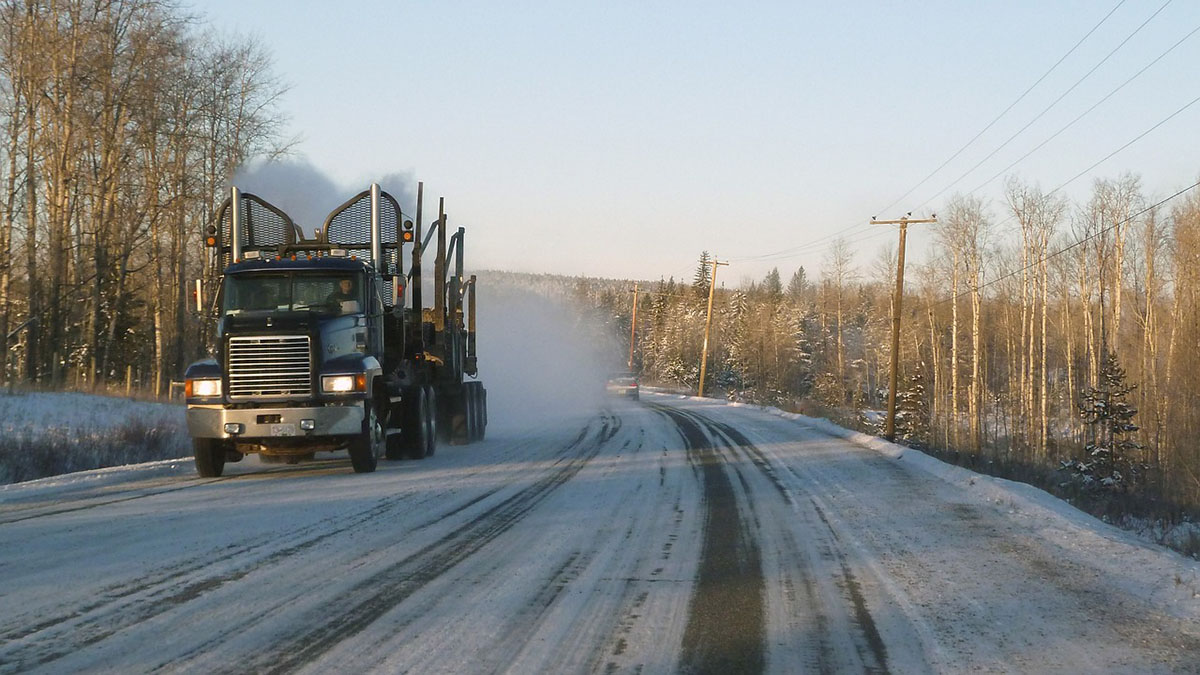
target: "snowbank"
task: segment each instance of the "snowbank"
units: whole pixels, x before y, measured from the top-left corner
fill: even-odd
[[[191,456],[183,405],[140,401],[81,393],[48,393],[0,394],[0,484],[25,481],[72,472]]]

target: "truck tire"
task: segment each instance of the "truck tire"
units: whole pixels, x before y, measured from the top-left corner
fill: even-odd
[[[479,407],[477,391],[478,387],[478,382],[468,382],[465,387],[466,420],[467,426],[467,440],[469,444],[478,441],[479,428],[480,422],[478,412]]]
[[[469,417],[470,419],[470,439],[472,442],[484,440],[484,383],[480,382],[469,382],[469,395],[467,399],[470,409]]]
[[[226,454],[226,449],[223,442],[219,439],[209,438],[193,438],[194,455],[197,472],[200,477],[218,477],[222,475]]]
[[[478,426],[477,427],[477,441],[482,441],[485,439],[487,422],[486,415],[486,391],[481,381],[477,386],[476,391],[476,409]]]
[[[405,448],[402,430],[406,421],[405,408],[407,401],[403,400],[399,403],[389,406],[388,422],[385,426],[386,437],[384,447],[384,455],[386,459],[393,461],[403,459],[405,455]]]
[[[362,433],[352,439],[348,449],[354,473],[367,473],[375,471],[377,464],[377,458],[385,441],[385,430],[381,421],[376,412],[376,407],[372,401],[367,401]]]
[[[405,392],[401,431],[399,444],[404,457],[415,460],[423,459],[426,455],[428,443],[427,436],[429,432],[428,417],[428,401],[425,389],[421,387],[417,387]]]
[[[472,438],[470,419],[470,401],[471,387],[469,382],[462,385],[458,394],[452,397],[452,408],[449,415],[450,430],[449,437],[450,443],[454,445],[464,445],[470,443]]]
[[[385,458],[390,461],[400,460],[406,457],[406,449],[403,432],[390,432],[389,430],[385,443]]]
[[[487,392],[481,383],[479,383],[478,390],[479,410],[480,424],[478,438],[480,441],[484,440],[488,423],[487,404]]]
[[[431,386],[426,386],[425,389],[427,401],[427,412],[426,421],[427,427],[425,457],[431,457],[436,453],[439,431],[439,426],[438,403],[435,389]]]

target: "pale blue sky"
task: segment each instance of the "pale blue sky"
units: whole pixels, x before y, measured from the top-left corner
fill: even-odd
[[[1049,112],[946,194],[938,194],[1072,86],[1163,5],[1163,0],[1128,0],[1039,86],[964,153],[902,201],[882,212],[994,119],[1118,4],[1118,0],[1058,2],[427,2],[419,3],[202,0],[193,6],[222,29],[253,33],[273,52],[276,71],[293,86],[286,99],[301,156],[346,188],[328,208],[380,176],[408,173],[425,182],[428,196],[445,195],[453,224],[469,226],[473,267],[649,279],[690,275],[702,248],[736,263],[720,273],[733,283],[779,266],[785,280],[799,264],[819,275],[830,235],[845,231],[865,268],[891,235],[865,228],[869,218],[935,212],[954,189],[990,198],[997,221],[1002,219],[1001,180],[986,181],[1057,131],[1200,25],[1200,1],[1175,0]],[[1200,34],[1195,35],[1057,138],[1011,170],[1052,190],[1199,96]],[[1085,197],[1092,178],[1137,172],[1149,196],[1166,196],[1200,178],[1200,102],[1065,188],[1070,197]],[[760,254],[805,246],[788,257],[753,259]],[[911,241],[918,256],[929,239],[918,232]]]

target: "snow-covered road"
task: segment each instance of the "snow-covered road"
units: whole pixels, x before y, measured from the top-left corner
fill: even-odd
[[[422,462],[382,462],[374,475],[354,475],[343,458],[298,465],[230,464],[221,479],[197,479],[187,463],[160,463],[18,485],[0,490],[0,672],[45,671],[574,672],[1139,672],[1200,670],[1200,565],[1057,506],[1042,493],[985,479],[956,481],[762,410],[667,396],[645,396],[642,403],[611,401],[596,413],[553,419],[531,428],[492,430],[483,444],[442,448]]]

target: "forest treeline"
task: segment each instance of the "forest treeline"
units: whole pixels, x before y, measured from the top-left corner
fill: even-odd
[[[1145,194],[1137,176],[1095,180],[1088,200],[1077,204],[1030,183],[1010,178],[1000,204],[957,195],[939,210],[932,247],[906,266],[900,353],[898,437],[973,465],[996,465],[1009,475],[1041,474],[1042,481],[1075,481],[1087,489],[1140,496],[1171,508],[1200,506],[1200,238],[1200,191],[1190,190],[1156,204]],[[771,271],[765,278],[733,289],[722,283],[716,292],[705,389],[715,395],[804,409],[805,405],[825,405],[830,412],[886,409],[896,264],[895,245],[885,245],[871,262],[854,259],[861,242],[835,240],[818,270]],[[698,382],[711,267],[707,251],[700,256],[694,278],[641,284],[634,366],[647,380],[695,391]],[[576,299],[602,313],[614,334],[629,344],[633,281],[563,280]]]
[[[235,169],[253,158],[274,156],[287,147],[280,133],[285,120],[278,103],[286,88],[272,71],[269,56],[253,38],[220,35],[170,0],[17,0],[0,4],[0,344],[5,360],[0,378],[44,387],[95,386],[125,381],[128,365],[143,388],[163,392],[185,363],[201,354],[199,322],[188,311],[191,282],[205,271],[201,233]]]

